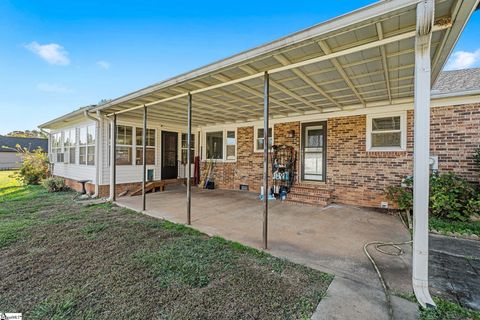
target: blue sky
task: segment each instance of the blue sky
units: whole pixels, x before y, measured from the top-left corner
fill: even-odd
[[[0,5],[0,116],[1,120],[0,135],[15,130],[34,129],[41,123],[85,105],[94,104],[104,98],[111,99],[167,78],[264,43],[374,2],[370,1],[335,1],[328,5],[315,1],[296,1],[288,3],[244,0],[240,1],[179,1],[174,3],[149,0],[123,1],[64,1],[1,0]],[[456,68],[480,66],[480,45],[477,39],[480,28],[480,12],[476,12],[457,45],[449,67]]]

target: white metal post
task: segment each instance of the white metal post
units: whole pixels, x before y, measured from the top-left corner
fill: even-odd
[[[115,202],[116,198],[116,130],[117,116],[115,113],[111,122],[111,139],[110,144],[111,142],[110,151],[110,200]]]
[[[430,295],[428,285],[428,223],[429,201],[429,191],[430,119],[431,62],[430,50],[434,15],[434,0],[425,0],[417,5],[417,34],[415,40],[415,67],[414,100],[414,163],[413,174],[414,178],[413,187],[413,260],[412,283],[415,295],[419,303],[424,307],[436,307]]]

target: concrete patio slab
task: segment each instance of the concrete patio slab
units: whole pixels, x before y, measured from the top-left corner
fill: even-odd
[[[471,309],[480,310],[480,241],[460,239],[438,235],[430,235],[429,239],[430,245],[430,257],[429,261],[430,275],[430,282],[432,289],[432,293],[442,297],[456,302],[463,306]]]
[[[327,297],[318,307],[323,309],[318,314],[331,316],[323,319],[388,319],[388,311],[383,291],[377,276],[363,250],[363,245],[367,242],[374,241],[401,242],[410,240],[410,235],[397,217],[357,207],[332,205],[324,208],[284,203],[276,200],[270,202],[269,219],[269,253],[326,272],[337,275],[327,293]],[[262,204],[254,193],[226,190],[208,190],[192,188],[192,227],[211,235],[216,235],[258,248],[262,247]],[[176,187],[161,193],[148,194],[146,214],[178,223],[186,223],[186,199],[184,187]],[[384,255],[372,249],[371,254],[378,263],[390,288],[396,292],[411,292],[411,249],[408,245],[404,247],[406,254],[399,257]],[[127,197],[118,198],[118,204],[141,212],[141,197]],[[402,309],[398,310],[399,314],[410,314],[418,309],[416,304],[405,301]]]

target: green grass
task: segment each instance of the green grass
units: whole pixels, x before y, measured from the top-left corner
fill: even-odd
[[[41,186],[23,186],[5,178],[5,186],[0,186],[0,275],[0,310],[23,313],[27,319],[110,319],[114,318],[211,319],[308,319],[324,296],[333,276],[274,257],[262,251],[218,237],[210,237],[186,226],[152,218],[108,203],[86,206],[73,202],[74,192],[47,193]]]
[[[434,298],[435,303],[437,304],[437,308],[433,309],[422,309],[421,312],[420,319],[423,320],[479,320],[480,318],[480,312],[471,310],[464,308],[459,305],[455,303],[451,302],[438,298]]]
[[[432,217],[429,220],[429,224],[430,230],[436,230],[443,234],[447,234],[447,232],[458,233],[468,235],[474,234],[480,236],[480,221],[470,221],[466,222],[456,221],[448,221]]]
[[[7,170],[5,171],[0,171],[0,189],[12,187],[17,187],[21,186],[21,182],[13,176],[15,175],[17,171],[11,170]]]

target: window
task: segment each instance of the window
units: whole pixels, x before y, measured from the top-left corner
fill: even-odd
[[[66,163],[73,164],[77,163],[76,162],[76,129],[72,129],[65,131],[64,138],[64,142],[65,152],[67,155],[67,159],[64,159]]]
[[[116,130],[116,141],[117,145],[116,150],[116,165],[132,165],[132,144],[133,140],[132,133],[133,135],[133,130],[131,126],[117,125]]]
[[[206,135],[206,158],[209,159],[218,159],[222,160],[223,158],[223,131],[218,131],[216,132],[207,132]]]
[[[236,158],[236,131],[228,131],[227,129],[226,135],[227,139],[226,140],[226,159],[229,160],[235,160]]]
[[[96,129],[94,124],[89,126],[80,128],[79,131],[79,164],[86,165],[95,165],[95,149]]]
[[[367,150],[394,151],[405,150],[406,142],[406,117],[405,113],[400,114],[367,116]]]
[[[62,151],[62,146],[61,142],[62,135],[59,131],[58,133],[52,134],[51,139],[52,139],[51,143],[52,161],[53,162],[61,163],[64,162],[64,155]]]
[[[254,132],[255,136],[254,143],[255,143],[254,150],[255,152],[259,152],[263,151],[264,147],[264,129],[262,128],[258,128],[256,127]],[[272,147],[273,143],[272,133],[272,128],[268,128],[268,146],[269,150]]]
[[[146,163],[149,165],[155,165],[155,129],[147,129],[146,138]],[[143,165],[143,128],[136,128],[136,165]]]
[[[187,152],[188,148],[187,139],[188,134],[184,133],[182,133],[181,148],[181,158],[182,164],[187,164]],[[191,133],[190,155],[191,163],[195,162],[194,161],[194,155],[195,139],[195,135]]]

